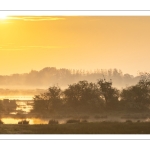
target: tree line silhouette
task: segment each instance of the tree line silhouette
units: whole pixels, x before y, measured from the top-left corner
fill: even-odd
[[[134,112],[149,111],[150,101],[150,78],[149,74],[144,74],[140,79],[137,84],[123,88],[120,90],[112,86],[112,80],[109,81],[104,78],[101,78],[95,83],[84,80],[68,85],[68,88],[67,88],[63,90],[57,85],[58,86],[50,86],[47,92],[37,95],[34,96],[34,107],[33,112],[48,113],[63,113],[76,112],[80,113],[81,112],[86,113],[86,112],[90,113],[91,112],[95,113],[109,111],[132,111]]]
[[[72,84],[83,80],[87,80],[89,82],[95,82],[95,79],[102,78],[103,78],[103,74],[107,80],[110,79],[114,80],[113,81],[113,85],[118,88],[127,86],[135,84],[139,81],[140,77],[140,75],[135,76],[128,74],[123,74],[121,70],[113,69],[106,70],[102,69],[98,69],[93,71],[82,70],[68,69],[63,68],[59,69],[57,69],[54,67],[46,67],[41,70],[37,71],[36,70],[32,70],[28,73],[7,75],[0,75],[0,85],[3,89],[4,87],[9,88],[26,88],[24,87],[31,88],[46,88],[55,84],[59,84],[62,88],[66,88],[68,84]]]

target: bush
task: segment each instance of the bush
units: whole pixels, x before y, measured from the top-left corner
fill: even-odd
[[[0,124],[4,124],[5,123],[1,120],[0,119]]]
[[[50,122],[47,124],[58,124],[58,121],[56,120],[52,120],[54,119],[48,121]]]
[[[25,120],[21,120],[23,121],[19,121],[18,124],[29,124],[29,121]]]

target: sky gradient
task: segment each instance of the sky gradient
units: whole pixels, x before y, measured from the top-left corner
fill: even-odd
[[[150,61],[150,17],[138,16],[93,16],[65,16],[61,17],[57,16],[50,17],[38,16],[40,17],[28,16],[9,16],[6,18],[0,18],[0,75],[9,75],[15,73],[25,73],[34,70],[40,70],[45,67],[50,67],[74,69],[83,69],[87,70],[116,68],[121,70],[125,73],[129,73],[135,75],[140,71],[150,71],[149,65]]]

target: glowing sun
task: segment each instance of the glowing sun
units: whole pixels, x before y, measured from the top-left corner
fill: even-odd
[[[0,20],[4,20],[8,17],[4,14],[1,14],[0,12]]]

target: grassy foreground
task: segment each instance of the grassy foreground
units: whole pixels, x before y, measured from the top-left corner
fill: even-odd
[[[20,125],[16,124],[14,125],[10,125],[6,124],[0,125],[0,134],[150,134],[150,122],[131,123],[112,122],[98,122],[94,123],[86,123],[70,124],[66,124],[48,125]]]

